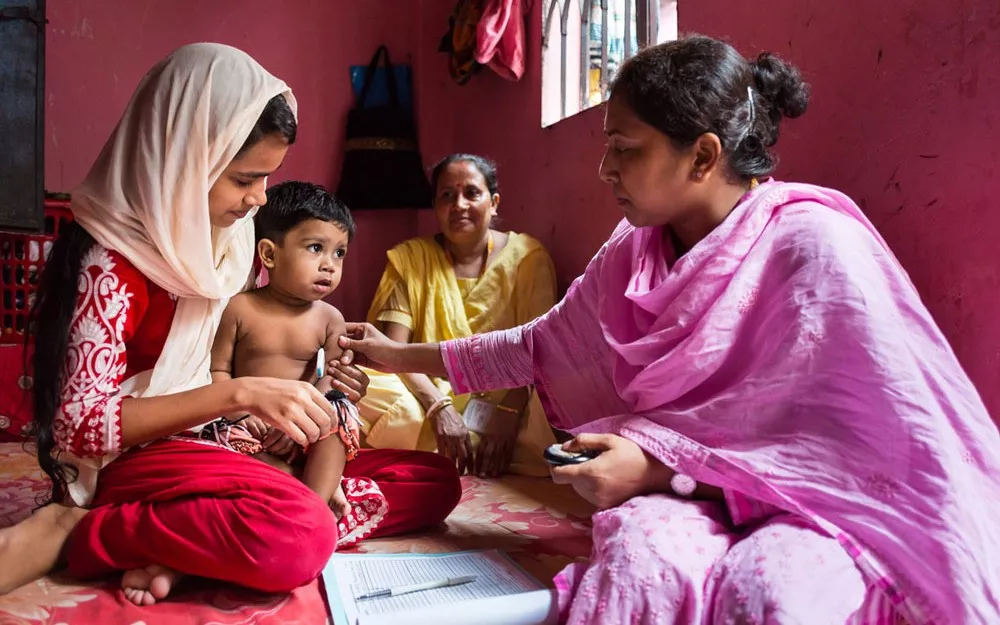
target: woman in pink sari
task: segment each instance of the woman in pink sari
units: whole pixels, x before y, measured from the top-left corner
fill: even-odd
[[[556,578],[562,620],[571,623],[669,623],[952,624],[1000,623],[1000,438],[978,395],[898,262],[874,228],[849,198],[833,190],[763,179],[772,171],[779,121],[805,112],[807,92],[796,70],[768,53],[749,63],[727,44],[698,36],[647,49],[622,66],[605,117],[609,145],[600,170],[626,217],[557,307],[528,326],[434,345],[396,345],[365,324],[354,327],[343,341],[379,368],[445,375],[460,392],[534,384],[553,423],[577,435],[566,448],[601,451],[593,461],[552,470],[556,480],[569,483],[601,509],[594,517],[592,558],[569,567]]]

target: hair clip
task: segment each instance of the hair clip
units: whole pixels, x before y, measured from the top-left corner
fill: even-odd
[[[733,148],[734,152],[750,134],[755,123],[755,106],[752,87],[748,85],[747,90],[749,112],[747,125],[736,142]]]

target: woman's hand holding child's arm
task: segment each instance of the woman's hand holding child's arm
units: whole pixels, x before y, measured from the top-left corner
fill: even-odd
[[[340,347],[346,351],[341,358],[341,363],[348,364],[353,362],[385,372],[417,372],[436,377],[447,377],[448,373],[441,355],[439,343],[401,343],[389,339],[371,324],[365,323],[347,322],[345,336],[340,338]]]
[[[259,378],[239,378],[233,382],[243,383],[238,402],[242,409],[261,418],[264,422],[286,434],[296,443],[303,446],[315,442],[328,434],[336,420],[336,412],[328,400],[311,383],[258,377]]]

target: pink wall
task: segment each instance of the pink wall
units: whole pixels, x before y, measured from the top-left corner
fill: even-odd
[[[156,1],[76,0],[49,3],[49,24],[47,32],[46,186],[49,191],[69,191],[82,180],[119,118],[138,80],[152,65],[181,44],[199,41],[216,41],[244,49],[293,88],[299,103],[300,134],[282,169],[272,180],[301,179],[332,186],[338,181],[345,116],[352,102],[347,66],[367,63],[378,44],[387,44],[396,61],[407,61],[414,51],[417,4],[400,0],[333,2],[326,0],[211,2],[192,0]],[[357,213],[359,235],[340,290],[333,298],[349,317],[361,317],[367,309],[373,284],[384,262],[383,249],[415,232],[415,214]]]
[[[278,178],[302,178],[325,184],[334,184],[339,170],[345,114],[351,103],[347,65],[366,63],[378,45],[385,42],[400,61],[413,53],[415,39],[411,25],[417,10],[407,2],[383,1],[330,2],[326,0],[297,0],[293,3],[277,3],[270,0],[244,0],[238,3],[177,0],[172,2],[97,0],[76,0],[72,2],[50,2],[47,48],[47,120],[46,187],[51,190],[69,190],[83,178],[124,108],[138,80],[155,62],[180,45],[201,40],[231,44],[248,52],[273,73],[289,83],[299,100],[301,133]]]
[[[779,176],[837,187],[854,196],[889,239],[996,416],[1000,418],[1000,325],[994,321],[1000,305],[1000,262],[992,236],[1000,230],[1000,183],[992,154],[1000,139],[1000,39],[1000,6],[993,0],[902,0],[885,4],[868,0],[767,0],[766,5],[719,0],[680,0],[680,29],[726,37],[745,52],[774,49],[801,66],[814,87],[814,104],[807,117],[787,125],[779,147],[784,161]],[[603,145],[600,111],[590,111],[544,130],[540,128],[540,0],[536,0],[529,28],[529,72],[520,83],[508,83],[485,70],[464,88],[450,83],[444,56],[435,52],[455,0],[327,2],[323,0],[295,0],[295,12],[276,12],[273,1],[247,0],[239,5],[178,0],[171,3],[80,0],[72,3],[50,3],[46,178],[49,190],[68,190],[82,178],[123,108],[136,81],[149,66],[177,45],[195,40],[214,40],[241,46],[293,86],[301,103],[303,133],[279,177],[308,179],[331,185],[337,180],[344,115],[350,103],[345,66],[365,61],[378,43],[387,42],[398,59],[410,53],[415,69],[421,141],[426,164],[454,150],[481,152],[500,162],[503,191],[501,214],[508,227],[534,234],[550,248],[564,286],[583,269],[619,217],[596,173]],[[350,319],[363,316],[389,246],[415,232],[435,229],[429,211],[358,212],[359,236],[349,258],[344,284],[334,298]]]
[[[854,197],[882,232],[908,271],[987,403],[994,420],[1000,420],[1000,262],[995,234],[1000,231],[1000,180],[995,147],[1000,141],[1000,73],[1000,5],[994,0],[936,0],[885,2],[854,0],[836,3],[770,0],[769,20],[743,3],[701,0],[696,9],[681,9],[681,27],[717,35],[735,32],[734,42],[747,52],[769,48],[788,56],[801,66],[814,86],[814,107],[779,144],[784,160],[783,176],[837,187]],[[752,29],[725,28],[724,24],[754,24]]]
[[[803,118],[786,125],[779,147],[783,161],[778,176],[839,188],[856,198],[896,250],[996,418],[1000,418],[1000,264],[995,236],[1000,230],[1000,176],[994,155],[1000,140],[1000,33],[1000,5],[993,0],[936,0],[884,2],[865,0],[767,0],[766,4],[715,0],[680,0],[679,30],[725,37],[747,54],[764,49],[775,50],[800,65],[815,89],[812,110]],[[536,0],[530,27],[530,71],[522,82],[513,85],[485,71],[464,88],[447,83],[442,57],[421,65],[422,97],[436,105],[422,115],[425,157],[437,157],[455,149],[489,154],[499,161],[504,189],[501,214],[509,227],[532,233],[549,246],[564,284],[580,273],[620,216],[595,174],[602,151],[601,111],[592,110],[543,130],[540,126],[539,32],[541,3]],[[445,26],[452,0],[426,0],[422,8],[423,33],[418,52],[422,61]]]

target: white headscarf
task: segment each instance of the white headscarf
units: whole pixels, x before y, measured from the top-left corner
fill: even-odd
[[[210,383],[210,348],[226,303],[247,283],[254,255],[254,225],[250,216],[223,230],[210,224],[208,200],[210,189],[241,148],[269,100],[281,93],[294,113],[297,105],[287,85],[264,70],[252,57],[235,48],[210,42],[183,46],[154,67],[140,82],[123,116],[82,185],[72,194],[72,209],[76,220],[103,246],[121,253],[144,275],[179,299],[173,322],[163,350],[154,369],[128,379],[121,392],[133,396],[155,396],[187,390]]]

